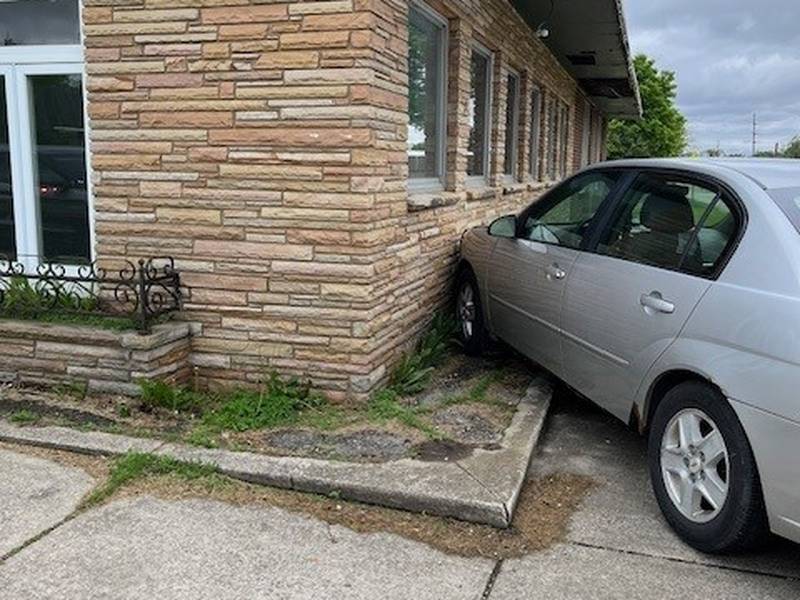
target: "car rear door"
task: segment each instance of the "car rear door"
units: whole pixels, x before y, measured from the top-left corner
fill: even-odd
[[[620,198],[589,248],[573,263],[565,296],[562,322],[565,378],[570,385],[624,421],[629,418],[636,392],[649,368],[677,337],[693,310],[709,287],[737,230],[736,214],[722,189],[714,183],[682,175],[642,172]]]
[[[489,316],[493,332],[513,347],[551,371],[560,375],[562,363],[560,331],[560,321],[566,282],[581,248],[587,242],[596,214],[622,177],[621,171],[598,171],[586,172],[566,182],[525,211],[519,219],[519,228],[515,238],[499,238],[494,247],[487,276]]]

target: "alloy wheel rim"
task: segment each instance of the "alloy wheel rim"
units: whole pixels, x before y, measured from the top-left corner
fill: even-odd
[[[459,295],[458,306],[458,317],[463,337],[466,341],[471,339],[474,331],[475,315],[475,305],[474,292],[472,286],[467,282],[462,288]]]
[[[677,413],[670,421],[663,435],[660,456],[661,473],[669,498],[682,515],[694,523],[707,523],[717,517],[722,510],[729,496],[730,466],[728,450],[721,432],[712,419],[700,409],[692,408]]]

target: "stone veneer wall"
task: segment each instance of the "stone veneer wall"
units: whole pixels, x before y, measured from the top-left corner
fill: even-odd
[[[562,100],[570,106],[570,146],[567,169],[571,173],[579,166],[583,120],[575,115],[583,110],[584,93],[506,0],[429,0],[428,5],[450,20],[447,181],[444,193],[409,196],[407,190],[406,121],[390,135],[392,121],[404,118],[401,110],[385,127],[387,132],[382,139],[390,172],[384,179],[380,202],[391,207],[382,227],[395,233],[378,262],[379,283],[375,286],[382,308],[372,323],[374,378],[378,379],[423,328],[434,311],[446,305],[451,296],[451,284],[456,265],[458,241],[465,229],[517,211],[531,203],[555,183],[528,175],[531,127],[530,95],[534,85],[544,92],[543,110],[554,97]],[[470,56],[475,41],[495,52],[494,77],[491,174],[484,189],[473,189],[466,184],[468,140],[467,118],[470,84]],[[407,94],[407,0],[384,0],[378,2],[380,19],[379,37],[384,39],[379,77]],[[520,181],[509,185],[502,177],[505,143],[505,80],[510,66],[522,75],[519,160]],[[550,142],[548,128],[543,120],[539,152],[540,165],[546,161],[545,149]]]
[[[111,393],[127,395],[138,395],[140,379],[161,380],[173,383],[186,383],[191,375],[189,360],[191,341],[190,325],[183,323],[169,323],[155,326],[149,335],[141,335],[135,332],[119,332],[91,327],[58,325],[25,321],[13,321],[3,320],[0,332],[0,381],[20,385],[47,386],[63,384],[85,384],[88,393]]]
[[[109,266],[123,259],[164,253],[174,256],[188,290],[185,317],[200,325],[191,351],[199,382],[220,385],[258,380],[267,369],[307,377],[335,398],[363,397],[386,377],[388,367],[444,299],[461,231],[528,203],[548,184],[525,181],[505,188],[496,174],[485,191],[465,190],[466,146],[465,116],[469,79],[469,43],[476,38],[497,52],[493,133],[495,172],[502,166],[504,91],[499,83],[509,63],[523,73],[523,100],[534,81],[574,107],[578,87],[505,0],[430,2],[451,19],[449,126],[447,194],[409,199],[407,188],[407,0],[83,0],[98,259]],[[529,135],[529,105],[524,101],[521,137]],[[527,142],[521,144],[520,165],[528,164]]]

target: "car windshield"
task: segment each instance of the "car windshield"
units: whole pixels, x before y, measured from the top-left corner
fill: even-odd
[[[790,188],[771,190],[768,192],[787,216],[799,233],[800,231],[800,187]]]

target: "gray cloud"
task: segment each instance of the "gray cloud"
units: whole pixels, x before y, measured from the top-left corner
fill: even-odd
[[[797,24],[800,13],[800,2],[794,0],[626,0],[625,6],[633,51],[645,53],[654,58],[660,68],[674,70],[677,74],[679,90],[678,103],[690,122],[691,147],[703,150],[720,145],[727,153],[749,153],[753,111],[759,115],[759,149],[770,149],[777,143],[784,144],[800,133],[800,28]]]

